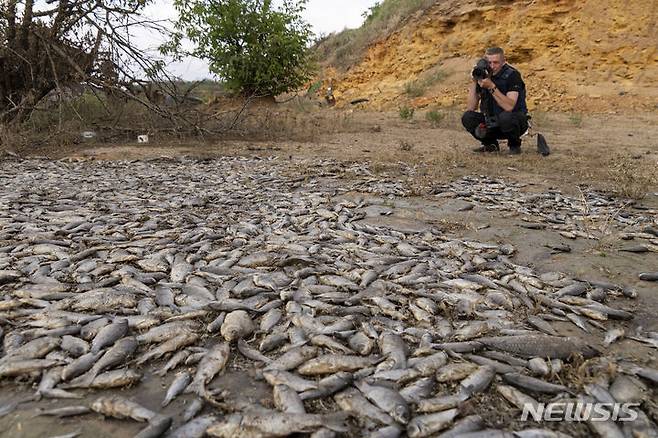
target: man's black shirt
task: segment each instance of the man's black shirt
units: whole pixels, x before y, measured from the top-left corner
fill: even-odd
[[[520,73],[514,68],[506,63],[501,69],[498,74],[491,78],[500,92],[506,94],[510,91],[515,91],[520,94],[512,111],[517,112],[527,113],[526,96],[526,89]],[[504,111],[498,104],[488,90],[484,90],[477,84],[476,89],[477,93],[481,96],[480,109],[483,112],[490,115],[498,115]]]

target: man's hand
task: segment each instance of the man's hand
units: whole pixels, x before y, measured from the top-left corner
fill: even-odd
[[[490,79],[488,78],[484,78],[486,79],[478,80],[478,84],[479,84],[481,88],[486,89],[492,89],[496,87],[495,83]]]

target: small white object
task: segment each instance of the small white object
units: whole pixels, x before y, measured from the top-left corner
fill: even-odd
[[[82,138],[85,139],[91,139],[96,137],[96,132],[92,131],[82,131],[81,134]]]
[[[139,135],[137,139],[138,141],[138,143],[148,143],[149,141],[149,139],[148,135]]]

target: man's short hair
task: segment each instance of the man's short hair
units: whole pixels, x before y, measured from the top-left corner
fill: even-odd
[[[489,47],[491,48],[487,48],[485,52],[486,55],[501,55],[501,57],[504,57],[504,51],[502,48],[498,47]]]

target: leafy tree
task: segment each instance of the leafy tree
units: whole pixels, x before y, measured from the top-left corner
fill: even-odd
[[[180,15],[176,26],[178,33],[172,41],[162,47],[163,52],[180,56],[184,56],[181,43],[185,36],[196,46],[189,54],[208,61],[210,70],[224,80],[228,89],[248,95],[275,95],[296,89],[305,84],[311,78],[311,66],[308,56],[308,47],[312,34],[309,25],[300,17],[307,0],[283,0],[280,8],[273,8],[271,0],[175,0],[174,4]]]

